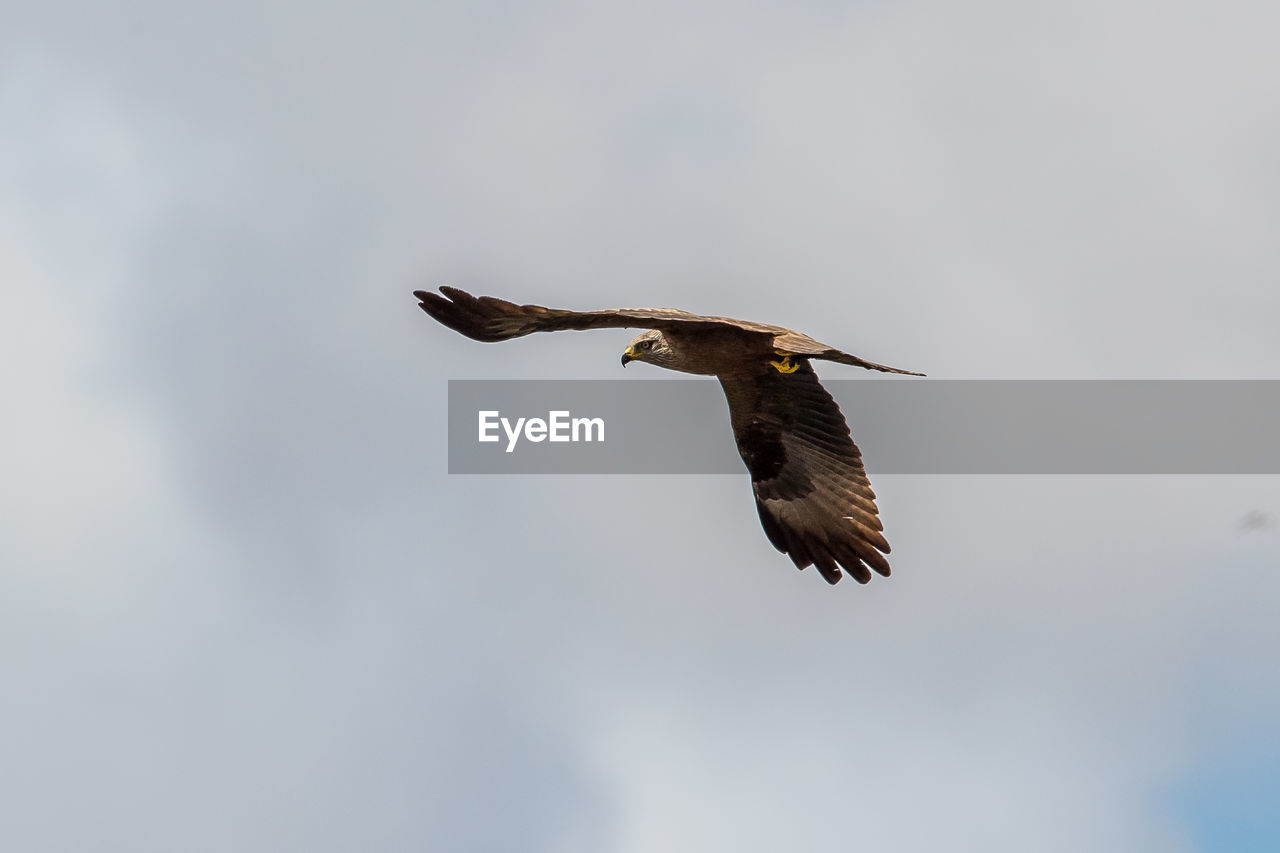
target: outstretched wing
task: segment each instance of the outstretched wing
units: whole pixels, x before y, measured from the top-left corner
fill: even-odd
[[[862,460],[839,407],[821,384],[809,363],[800,359],[798,371],[785,375],[766,366],[754,374],[721,378],[739,451],[750,473],[759,516],[768,538],[777,549],[789,555],[798,568],[816,565],[824,578],[833,585],[841,579],[840,566],[862,584],[870,581],[872,569],[887,577],[891,569],[884,555],[890,552]]]
[[[632,309],[614,309],[586,312],[552,309],[536,305],[520,305],[493,297],[477,297],[456,288],[440,287],[441,295],[425,291],[414,291],[423,310],[438,321],[471,338],[487,342],[500,341],[542,331],[581,330],[600,328],[638,328],[665,329],[678,326],[684,328],[728,328],[774,334],[788,331],[779,327],[720,317],[698,315],[674,309],[654,308]]]

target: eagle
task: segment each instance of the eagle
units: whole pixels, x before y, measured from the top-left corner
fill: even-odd
[[[918,376],[923,374],[874,363],[829,346],[799,332],[778,326],[663,308],[614,309],[582,312],[518,304],[493,297],[479,297],[446,285],[439,292],[413,291],[421,309],[439,322],[477,341],[498,342],[538,332],[608,328],[639,328],[648,330],[632,340],[620,358],[623,366],[638,361],[689,374],[716,376],[724,390],[738,451],[750,475],[758,516],[769,541],[801,570],[813,564],[830,585],[842,580],[841,568],[861,584],[869,582],[873,571],[889,577],[889,546],[861,456],[838,405],[820,383],[811,362],[820,359],[882,372]]]

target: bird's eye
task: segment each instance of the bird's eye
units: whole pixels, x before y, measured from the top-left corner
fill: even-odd
[[[650,339],[641,342],[640,347],[643,350],[649,350],[653,348],[654,341]]]

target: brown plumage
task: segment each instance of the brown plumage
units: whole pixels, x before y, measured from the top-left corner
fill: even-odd
[[[619,309],[578,312],[513,303],[492,297],[477,297],[455,288],[440,287],[441,294],[415,290],[421,309],[442,323],[478,341],[496,342],[536,332],[601,328],[646,328],[623,353],[622,362],[643,361],[682,372],[716,376],[723,387],[739,452],[750,473],[759,517],[770,542],[802,569],[813,564],[830,584],[840,581],[842,568],[861,583],[869,582],[872,570],[888,577],[891,569],[884,555],[890,552],[862,461],[840,409],[819,382],[810,360],[826,360],[889,373],[924,375],[869,362],[782,327],[667,309]]]

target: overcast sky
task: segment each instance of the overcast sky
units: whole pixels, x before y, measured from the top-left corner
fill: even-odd
[[[6,850],[929,851],[1242,851],[1280,848],[1280,485],[1271,477],[879,477],[875,484],[893,553],[894,577],[832,588],[772,550],[758,526],[745,473],[734,477],[449,477],[444,470],[447,378],[617,378],[626,330],[478,345],[428,320],[408,293],[442,284],[553,306],[664,305],[791,325],[865,357],[946,378],[1276,378],[1280,357],[1280,70],[1274,53],[1280,10],[1263,2],[893,2],[576,4],[18,3],[0,8],[0,377],[0,847]]]

